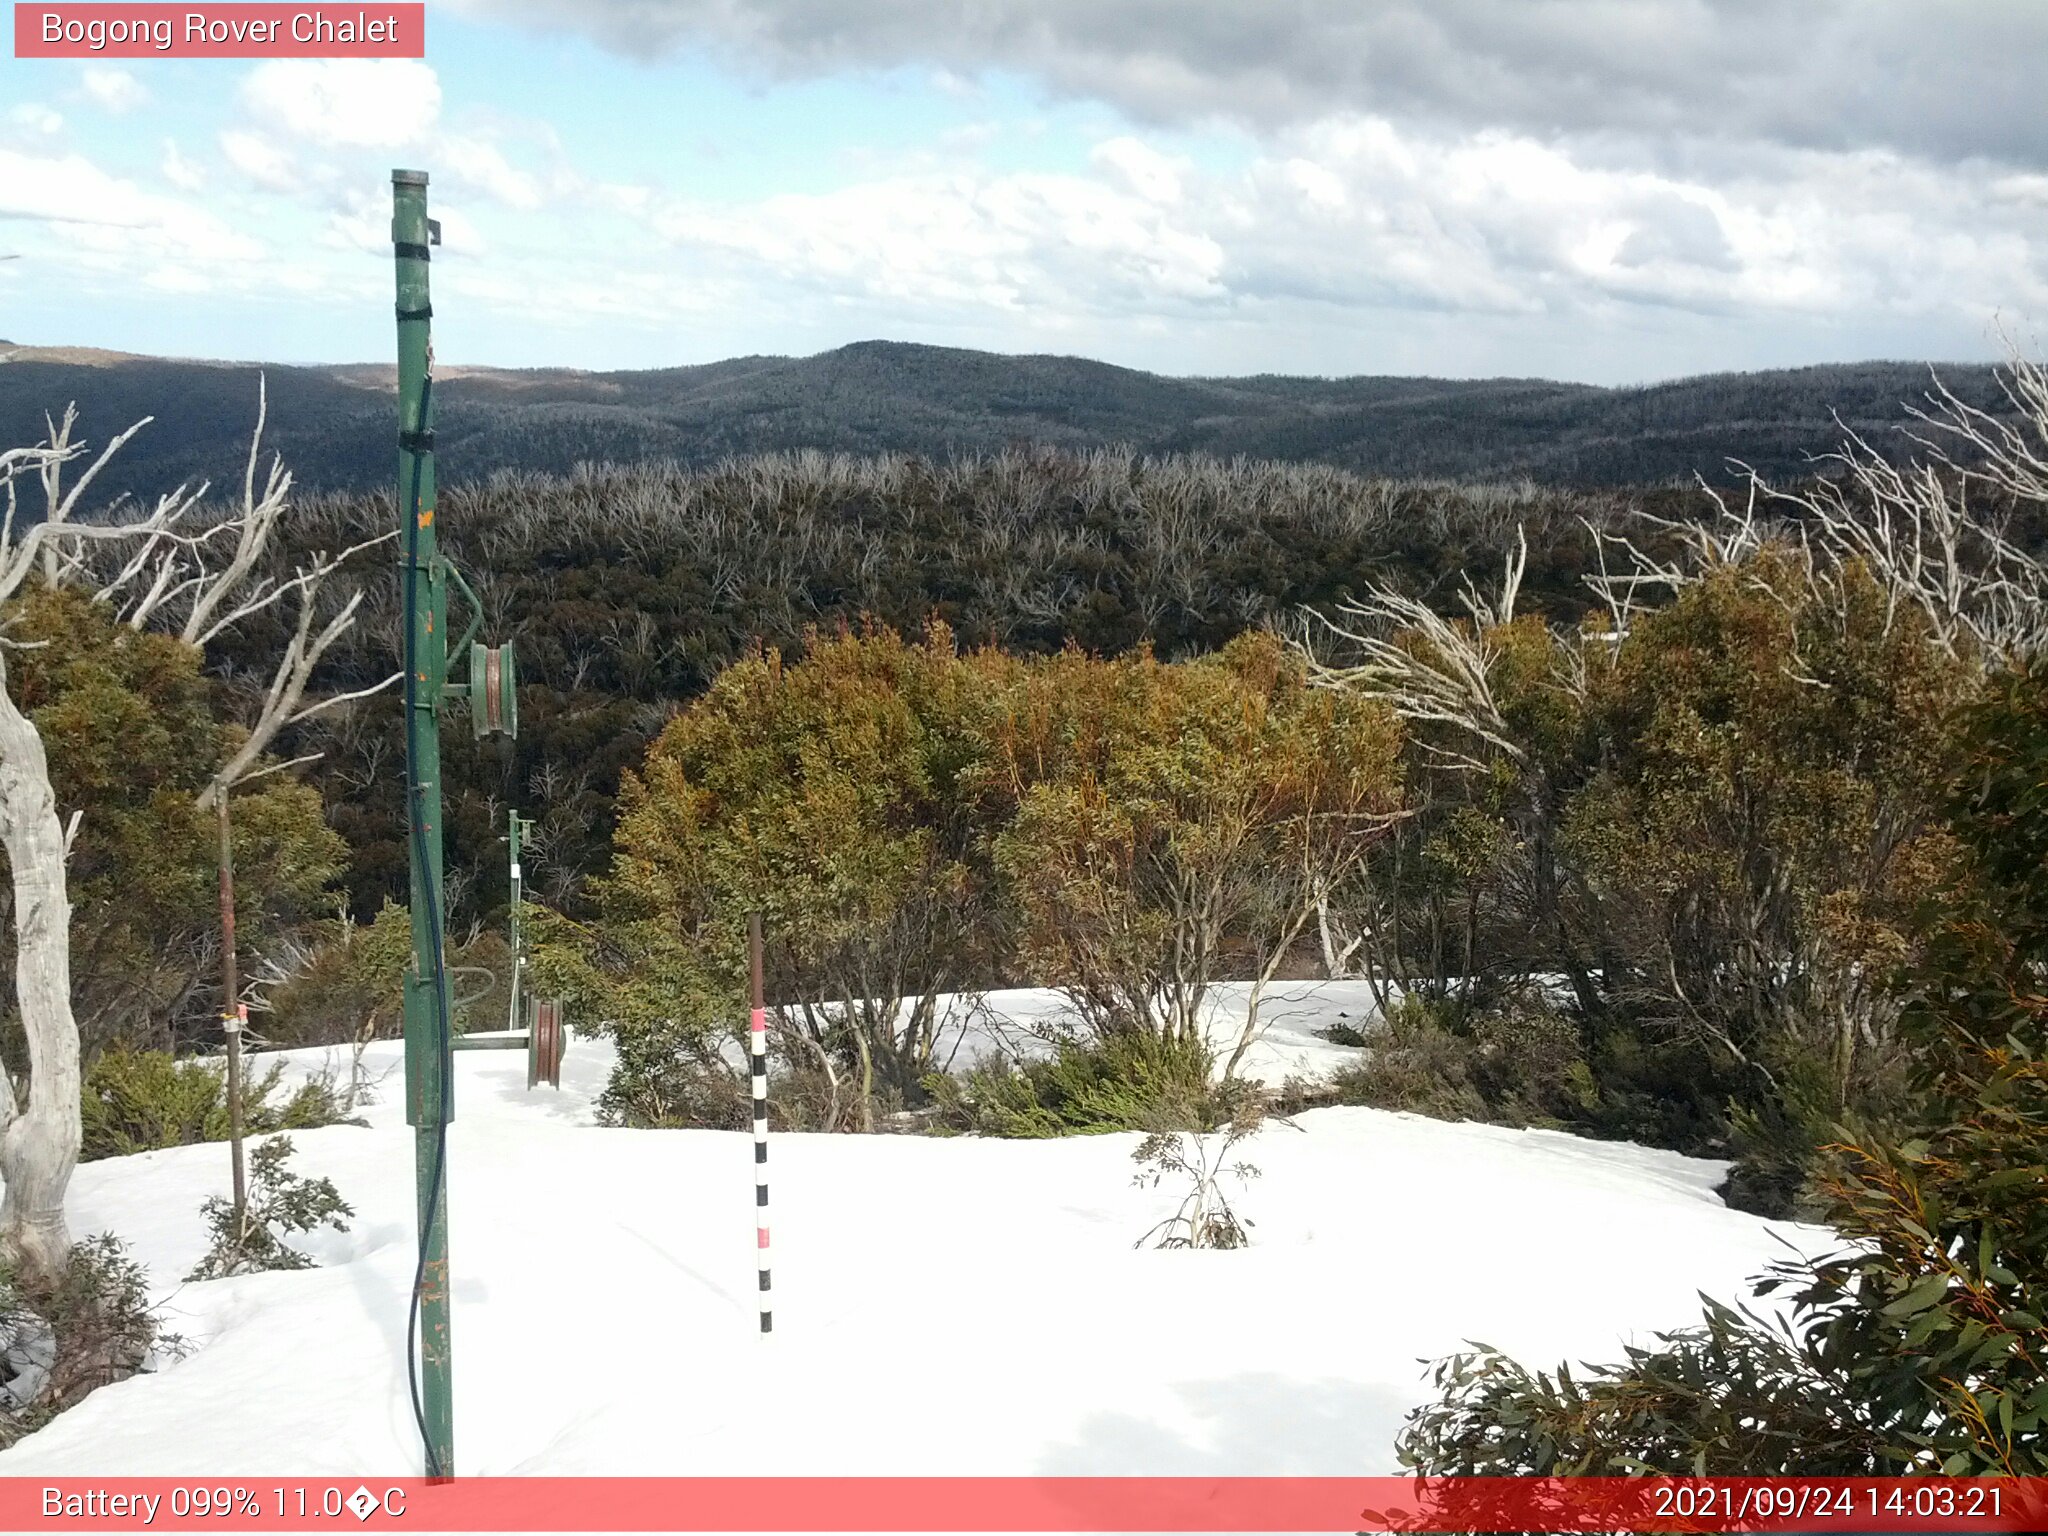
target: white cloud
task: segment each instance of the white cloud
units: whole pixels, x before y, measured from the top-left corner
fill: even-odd
[[[1670,309],[1776,327],[1792,318],[1847,325],[1881,314],[1941,315],[1976,326],[1995,305],[2048,308],[2034,180],[1990,182],[1992,171],[1930,166],[1886,153],[1788,152],[1763,175],[1719,182],[1604,164],[1569,147],[1497,131],[1433,136],[1374,118],[1349,116],[1278,133],[1244,170],[1205,171],[1127,135],[1097,145],[1087,174],[934,170],[873,177],[833,191],[715,205],[610,188],[602,199],[613,212],[649,221],[706,274],[752,286],[771,304],[798,294],[878,312],[871,329],[924,325],[943,315],[1032,328],[1262,316],[1275,325],[1284,311],[1437,311],[1572,330],[1626,306],[1646,314]]]
[[[44,104],[33,102],[23,102],[7,110],[6,122],[12,127],[33,134],[46,136],[56,134],[62,130],[64,121],[61,115]]]
[[[133,74],[123,69],[100,65],[88,65],[83,70],[80,83],[83,94],[103,110],[118,115],[134,110],[151,101],[150,93]]]
[[[996,176],[934,173],[866,182],[823,194],[775,196],[750,204],[717,208],[679,202],[659,205],[654,225],[680,245],[769,272],[804,289],[903,305],[975,310],[1063,312],[1077,319],[1113,302],[1159,301],[1177,304],[1221,297],[1222,251],[1209,235],[1180,225],[1152,200],[1099,179],[1030,173]]]
[[[1724,326],[1730,349],[1772,353],[1791,323],[1839,337],[1973,337],[1992,311],[2048,308],[2048,117],[2030,109],[2028,61],[2048,45],[2048,6],[2016,0],[1824,0],[1788,7],[1729,0],[1299,0],[1280,14],[1231,0],[983,0],[972,8],[912,0],[648,0],[608,7],[549,0],[449,0],[467,10],[581,30],[624,55],[707,55],[755,81],[911,76],[950,96],[1021,78],[1083,121],[1106,105],[1124,116],[1077,175],[1035,176],[956,168],[980,147],[971,128],[938,141],[945,157],[841,158],[839,191],[706,207],[655,194],[646,213],[705,264],[771,291],[880,307],[869,328],[916,326],[929,305],[1003,324],[1167,324],[1198,312],[1248,328],[1387,323],[1424,311],[1459,316],[1569,352],[1596,327]],[[1253,148],[1242,170],[1205,170],[1156,125],[1204,131],[1232,124],[1231,153]],[[1639,376],[1670,371],[1646,356]]]
[[[261,64],[245,77],[240,94],[243,122],[219,136],[223,152],[242,176],[266,190],[293,192],[328,211],[347,203],[336,229],[345,242],[354,244],[359,213],[348,190],[362,180],[362,149],[375,148],[404,154],[408,162],[432,169],[437,186],[477,195],[523,214],[538,211],[555,197],[580,190],[583,182],[568,171],[552,127],[543,123],[473,111],[469,128],[457,132],[441,122],[442,98],[435,71],[417,61],[275,60]],[[498,141],[500,133],[539,143],[539,155],[551,168],[538,173],[512,161]]]
[[[248,132],[229,130],[219,135],[220,147],[230,166],[247,182],[263,190],[289,193],[298,189],[300,182],[289,157],[272,141]]]
[[[205,178],[199,167],[185,157],[174,140],[166,138],[161,169],[164,179],[179,191],[198,192],[205,184]]]
[[[432,156],[437,169],[444,169],[453,179],[473,187],[509,207],[525,212],[541,208],[544,198],[540,183],[531,175],[514,167],[497,147],[485,139],[469,136],[449,136],[436,139]]]
[[[1121,136],[1098,144],[1090,155],[1093,163],[1111,172],[1132,191],[1148,202],[1167,204],[1178,202],[1182,194],[1181,174],[1174,161],[1135,137]]]
[[[442,246],[448,253],[460,256],[481,257],[488,254],[489,248],[478,226],[459,209],[443,207],[436,216],[442,227]],[[388,242],[388,218],[385,227],[385,237]],[[383,248],[388,252],[388,244]]]
[[[139,188],[132,182],[110,175],[80,155],[35,156],[0,148],[0,215],[45,222],[75,247],[106,256],[128,256],[140,261],[173,251],[220,260],[260,256],[261,246],[212,213],[182,201]]]
[[[263,126],[315,145],[394,149],[418,143],[433,127],[441,114],[441,90],[435,70],[418,60],[324,59],[278,59],[259,63],[242,82],[241,101]]]
[[[1503,68],[1519,60],[1539,82],[1575,68],[1567,39],[1512,0],[1474,4],[1303,0],[1291,25],[1326,37],[1371,36],[1378,55],[1304,70],[1299,98],[1265,111],[1287,82],[1275,61],[1301,39],[1250,40],[1244,13],[1204,0],[1129,0],[1133,11],[1181,5],[1185,28],[1131,54],[1120,8],[1044,0],[1045,24],[1015,70],[1052,86],[1050,155],[1094,141],[1080,165],[1058,171],[1015,169],[1025,140],[1048,125],[999,116],[982,52],[954,37],[919,71],[889,75],[880,88],[893,101],[905,81],[980,98],[912,154],[853,133],[802,173],[807,192],[694,196],[629,171],[581,175],[529,103],[482,98],[445,111],[434,71],[411,61],[267,61],[244,76],[234,121],[210,144],[197,116],[174,123],[190,152],[166,140],[153,192],[123,182],[107,217],[39,182],[43,218],[67,219],[79,258],[111,270],[162,244],[161,284],[208,281],[190,219],[225,166],[259,227],[294,228],[295,251],[264,279],[272,292],[318,292],[340,272],[382,281],[390,210],[381,167],[406,162],[431,168],[451,253],[450,289],[516,327],[584,325],[590,360],[669,345],[593,317],[689,318],[687,346],[750,350],[863,335],[914,335],[1017,350],[1052,340],[1157,366],[1329,367],[1332,358],[1440,372],[1470,367],[1651,377],[1694,363],[1643,338],[1710,337],[1721,367],[1748,354],[1785,362],[1800,338],[1895,355],[1947,336],[1967,352],[1991,311],[2048,314],[2048,176],[2001,153],[2017,128],[1973,156],[1935,153],[1968,137],[1953,115],[1928,131],[1791,124],[1778,104],[1723,122],[1689,116],[1702,90],[1674,81],[1670,60],[1645,55],[1639,79],[1615,73],[1612,38],[1584,61],[1589,83],[1545,120]],[[890,67],[926,56],[915,26],[888,42],[888,16],[944,34],[960,17],[932,0],[878,0],[794,63],[776,29],[761,57],[788,74]],[[724,135],[728,172],[752,170],[756,147],[735,125],[684,120],[645,125],[681,155],[707,127]],[[26,154],[64,126],[51,109],[27,102],[0,112],[0,141]],[[1187,121],[1210,96],[1249,131],[1168,133],[1146,126],[1146,110]],[[1648,9],[1687,15],[1708,60],[1732,35],[1703,2],[1642,0]],[[775,18],[806,0],[706,0],[696,14]],[[602,286],[568,282],[594,242],[610,252]],[[1022,0],[988,0],[990,25],[1024,27]],[[0,167],[0,213],[23,198],[19,167]],[[1091,93],[1091,70],[1115,58],[1133,72]],[[1891,0],[1869,0],[1894,33],[1917,24]],[[1123,105],[1129,117],[1070,102],[1089,93]],[[631,8],[678,17],[691,7],[640,0]],[[1651,44],[1615,12],[1638,53]]]

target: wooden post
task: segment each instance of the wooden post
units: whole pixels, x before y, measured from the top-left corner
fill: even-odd
[[[224,785],[218,797],[218,853],[223,992],[222,1021],[227,1050],[226,1087],[229,1105],[234,1217],[238,1244],[247,1235],[247,1207],[244,1151],[242,1033],[247,1011],[239,1005],[230,807],[228,791]]]

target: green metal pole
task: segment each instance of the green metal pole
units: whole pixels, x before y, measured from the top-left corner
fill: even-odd
[[[400,431],[397,480],[403,596],[407,611],[405,696],[413,965],[405,981],[404,1017],[408,1121],[415,1128],[419,1249],[416,1285],[418,1373],[414,1390],[429,1477],[454,1476],[446,1144],[452,1110],[451,999],[445,961],[439,714],[447,683],[447,585],[436,538],[429,249],[437,232],[427,217],[427,174],[397,169],[393,177]]]

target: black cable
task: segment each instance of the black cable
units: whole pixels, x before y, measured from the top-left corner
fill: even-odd
[[[408,1314],[406,1357],[411,1404],[425,1451],[429,1478],[443,1476],[425,1412],[419,1380],[417,1354],[430,1233],[439,1214],[450,1118],[452,1046],[443,979],[445,960],[437,893],[432,882],[420,798],[424,791],[414,750],[418,668],[416,641],[418,550],[424,455],[416,451],[407,513],[404,690],[409,791],[408,813],[413,856],[423,873],[421,888],[432,946],[432,976],[440,1062],[434,1170],[419,1234],[419,1249]],[[416,442],[429,419],[432,376],[424,377],[416,430],[408,435]]]

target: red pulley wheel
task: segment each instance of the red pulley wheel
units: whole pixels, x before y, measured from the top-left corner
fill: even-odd
[[[529,1088],[545,1080],[551,1087],[559,1088],[561,1066],[566,1042],[562,1003],[558,1000],[536,1002],[529,1045]]]

